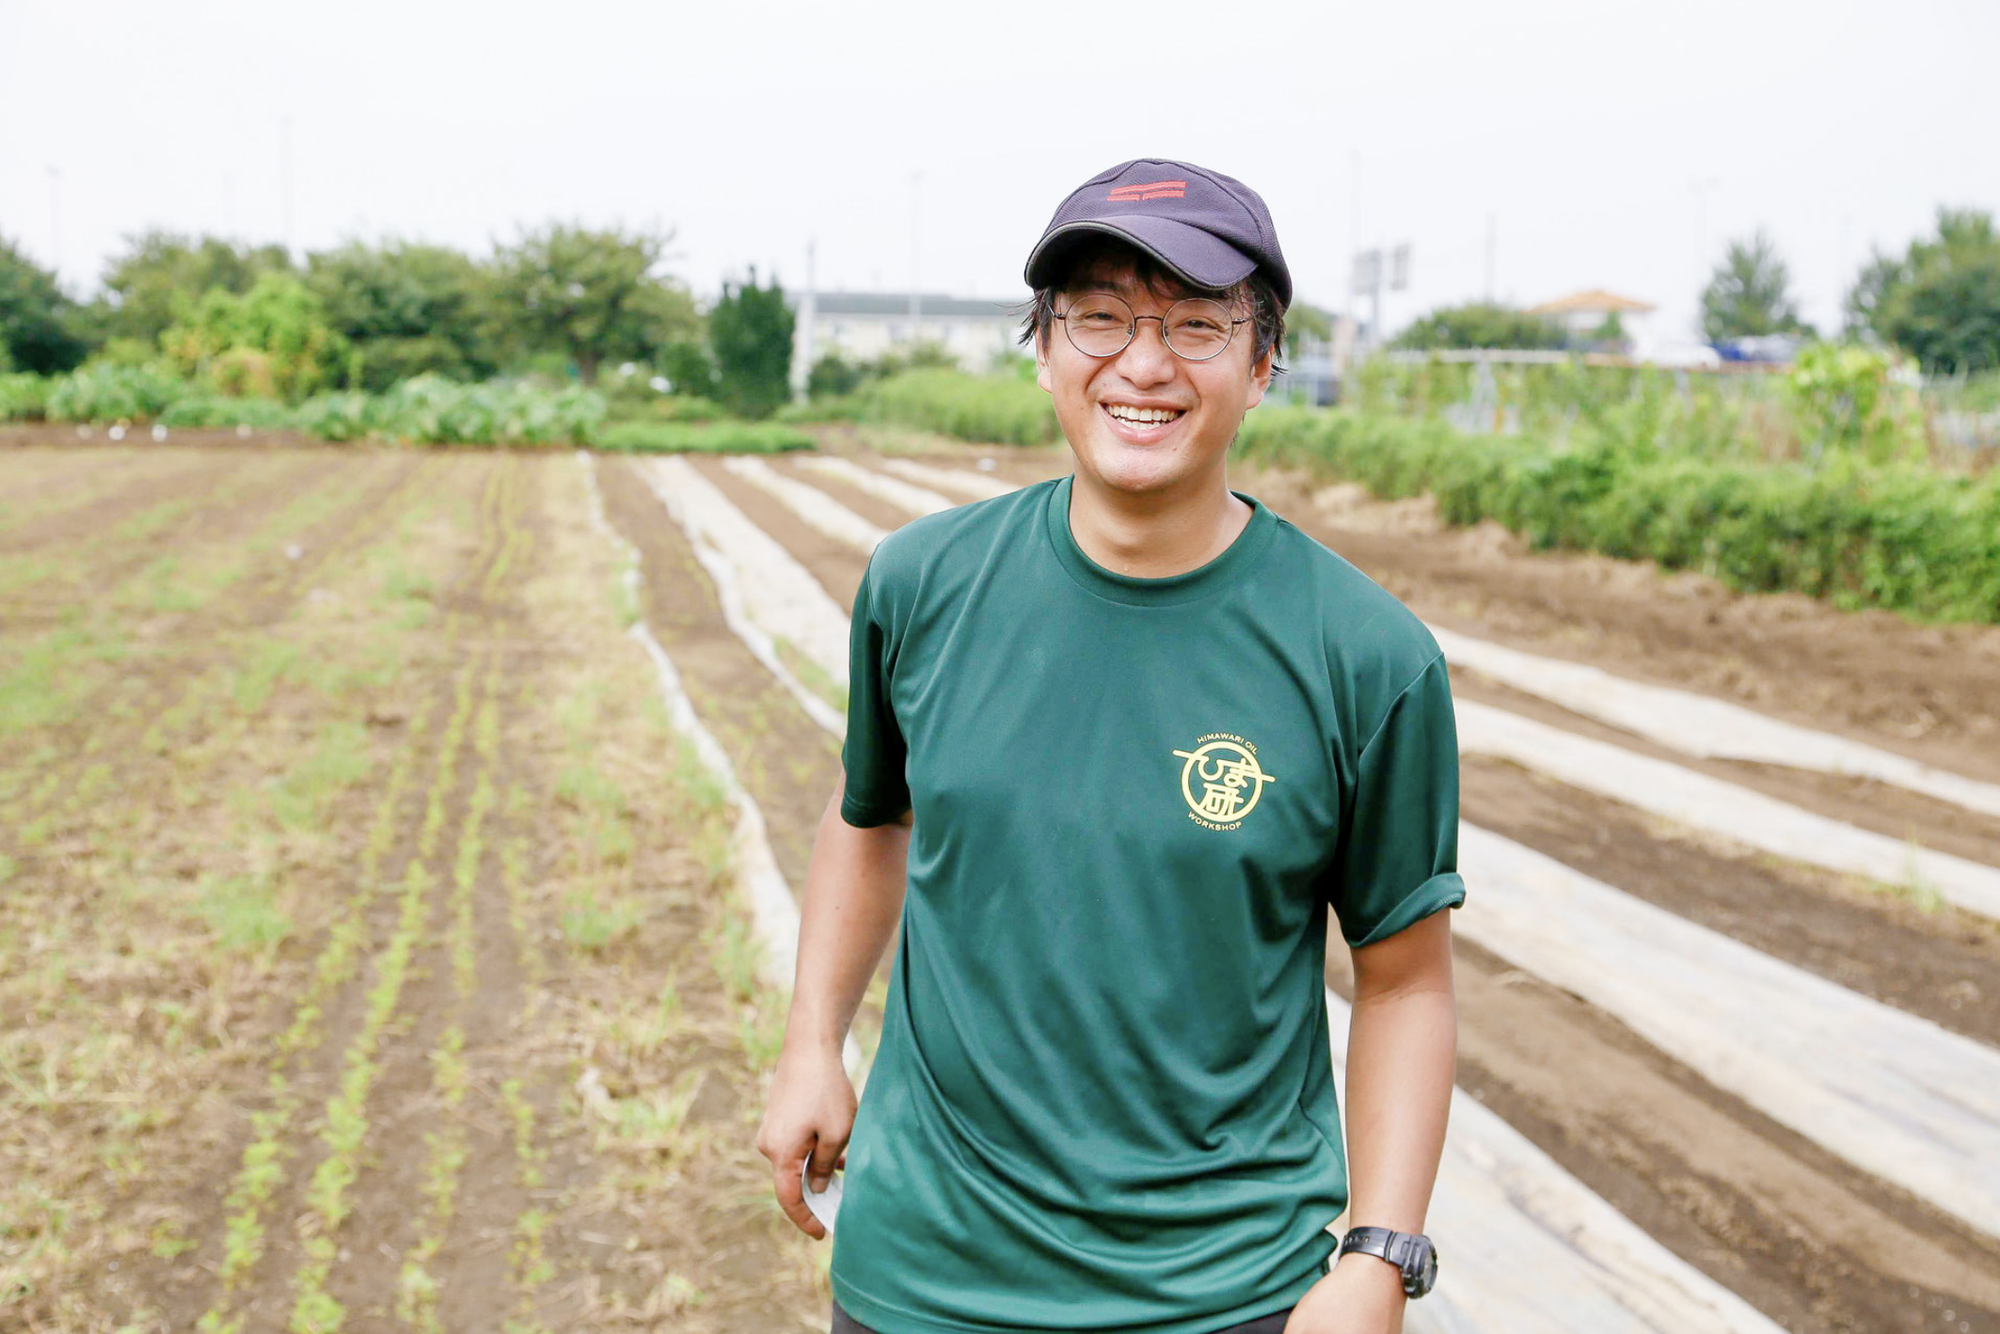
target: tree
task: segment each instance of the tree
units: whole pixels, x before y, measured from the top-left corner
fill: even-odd
[[[185,319],[160,335],[164,354],[179,370],[225,393],[241,396],[279,397],[296,402],[334,381],[347,353],[346,341],[328,325],[320,298],[292,273],[267,272],[259,277],[248,293],[237,295],[219,287],[210,289]]]
[[[527,352],[558,351],[570,358],[584,383],[593,384],[606,360],[649,361],[656,349],[699,335],[700,318],[687,291],[654,273],[671,241],[671,233],[595,231],[575,225],[553,224],[524,234],[517,244],[501,249],[496,256],[490,308],[494,324],[505,341]]]
[[[1770,238],[1760,229],[1749,238],[1730,241],[1723,260],[1715,269],[1701,297],[1703,333],[1710,342],[1782,333],[1811,333],[1810,328],[1801,322],[1789,290],[1789,272]]]
[[[99,304],[93,313],[105,336],[123,336],[154,344],[168,327],[180,321],[209,290],[218,288],[234,294],[247,293],[262,273],[291,271],[290,255],[280,246],[248,247],[213,237],[194,238],[161,230],[153,230],[126,238],[127,252],[107,265],[102,281],[110,300]]]
[[[68,370],[82,362],[89,348],[75,327],[76,307],[61,290],[54,274],[33,263],[16,245],[0,235],[0,369],[12,368],[46,374]]]
[[[1415,321],[1394,340],[1394,347],[1419,350],[1488,348],[1493,349],[1554,349],[1564,346],[1564,332],[1558,323],[1514,308],[1492,303],[1479,302],[1439,308]]]
[[[760,288],[753,268],[746,283],[739,285],[725,283],[723,296],[708,315],[709,335],[719,373],[721,401],[745,417],[766,417],[789,398],[789,374],[795,318],[777,281]]]
[[[328,324],[353,346],[352,375],[361,387],[378,392],[403,379],[429,372],[460,379],[484,379],[498,370],[497,357],[490,343],[484,300],[485,274],[472,258],[449,248],[393,241],[374,247],[352,240],[338,249],[309,255],[306,282],[323,304]]]
[[[1927,372],[1970,373],[2000,368],[2000,240],[1992,215],[1975,210],[1939,209],[1936,238],[1917,238],[1901,260],[1877,254],[1863,270],[1846,302],[1850,321],[1914,355]]]

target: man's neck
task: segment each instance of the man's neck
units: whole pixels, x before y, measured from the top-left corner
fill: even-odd
[[[1200,485],[1165,493],[1136,496],[1101,486],[1079,468],[1072,487],[1069,520],[1072,537],[1084,554],[1103,568],[1132,578],[1165,578],[1195,570],[1219,556],[1242,533],[1253,513],[1252,507],[1231,492],[1220,468]]]

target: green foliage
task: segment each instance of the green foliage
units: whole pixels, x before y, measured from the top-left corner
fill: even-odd
[[[524,234],[518,242],[497,252],[491,288],[491,317],[502,340],[524,351],[558,351],[570,358],[584,384],[593,386],[605,361],[650,361],[657,349],[698,336],[701,322],[688,292],[653,273],[671,241],[670,233],[595,231],[576,225],[553,224]]]
[[[317,294],[289,272],[267,272],[258,277],[249,292],[239,295],[220,288],[209,289],[185,318],[161,335],[160,342],[168,363],[183,375],[231,396],[276,397],[294,403],[332,382],[338,374],[347,352],[346,341],[328,325],[324,306]]]
[[[1789,273],[1772,240],[1760,229],[1748,238],[1731,241],[1701,296],[1703,334],[1710,342],[1780,333],[1811,332],[1799,319],[1789,288]]]
[[[1974,210],[1939,209],[1936,237],[1916,239],[1901,259],[1877,255],[1863,271],[1847,301],[1850,319],[1914,355],[1928,372],[1973,373],[2000,368],[2000,240],[1992,215]]]
[[[309,256],[306,282],[322,302],[328,324],[350,343],[349,382],[372,392],[381,392],[397,382],[428,372],[462,380],[484,379],[498,370],[485,314],[485,274],[471,258],[449,248],[393,241],[375,247],[354,240],[341,247]]]
[[[709,338],[719,376],[719,399],[737,413],[753,419],[767,417],[790,398],[789,373],[795,320],[775,279],[767,286],[758,286],[754,269],[745,284],[725,284],[723,295],[708,315]]]
[[[1437,309],[1417,320],[1393,341],[1396,347],[1415,350],[1493,348],[1522,349],[1553,349],[1563,347],[1565,335],[1561,326],[1554,321],[1503,305],[1477,302]]]
[[[846,359],[837,352],[828,352],[815,360],[808,374],[806,388],[809,399],[837,398],[853,393],[863,382],[865,374],[862,364]]]
[[[462,385],[436,376],[419,376],[377,396],[351,391],[321,394],[301,405],[292,418],[297,430],[329,440],[381,439],[416,444],[481,444],[504,445],[580,444],[589,443],[605,413],[605,400],[596,392],[575,387],[550,391],[523,384]]]
[[[83,361],[89,348],[78,332],[75,305],[62,292],[53,273],[35,264],[13,242],[0,235],[0,371],[18,370],[47,374],[69,370]]]
[[[606,427],[597,435],[597,448],[618,452],[774,453],[814,448],[813,438],[791,426],[773,422],[718,422],[706,424],[662,421],[658,422],[621,422]]]
[[[28,373],[0,374],[0,421],[27,421],[40,420],[45,416],[46,402],[51,382],[43,377]]]
[[[1889,358],[1880,351],[1851,344],[1818,343],[1803,349],[1785,380],[1799,430],[1811,443],[1815,456],[1828,450],[1857,454],[1875,464],[1899,460],[1920,463],[1925,457],[1925,437],[1914,395],[1891,382]]]
[[[262,431],[292,430],[296,419],[296,411],[272,399],[237,398],[216,394],[197,392],[173,402],[157,415],[159,424],[172,428],[232,428],[240,426]]]
[[[1052,443],[1060,438],[1053,407],[1047,394],[1034,384],[1010,377],[973,376],[953,369],[910,370],[866,385],[854,397],[858,420],[907,426],[974,442],[1025,445]]]
[[[1821,466],[1765,465],[1673,455],[1607,435],[1590,435],[1564,449],[1526,438],[1467,435],[1433,424],[1349,412],[1267,408],[1249,415],[1237,446],[1245,457],[1358,481],[1386,499],[1432,493],[1445,520],[1460,525],[1493,518],[1539,546],[1584,549],[1703,571],[1740,590],[1803,592],[1848,607],[1882,607],[1942,620],[2000,621],[2000,471],[1975,480],[1899,465],[1878,466],[1844,454]]]
[[[45,415],[50,421],[88,423],[128,421],[158,417],[165,409],[193,393],[193,387],[167,370],[155,367],[105,366],[87,366],[50,382],[45,401]]]
[[[671,394],[700,399],[714,400],[720,392],[718,375],[715,361],[705,342],[695,339],[676,339],[661,346],[654,354],[653,363],[659,374],[669,382]]]
[[[127,252],[107,265],[102,283],[111,298],[96,313],[106,335],[129,337],[153,346],[170,326],[181,323],[202,295],[215,288],[234,294],[247,293],[264,272],[290,272],[290,258],[280,246],[247,247],[212,237],[197,238],[155,229],[127,239]]]

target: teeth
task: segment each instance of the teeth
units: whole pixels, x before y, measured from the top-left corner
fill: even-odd
[[[1110,405],[1106,407],[1109,414],[1120,419],[1141,424],[1154,424],[1172,421],[1184,414],[1182,410],[1131,407],[1122,405]]]

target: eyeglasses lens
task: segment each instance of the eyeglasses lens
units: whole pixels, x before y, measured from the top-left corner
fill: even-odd
[[[1073,298],[1063,320],[1069,337],[1078,350],[1096,358],[1119,354],[1136,333],[1136,321],[1130,306],[1119,297],[1106,293],[1090,293]],[[1191,298],[1174,303],[1161,318],[1164,341],[1175,354],[1186,360],[1207,360],[1219,354],[1227,346],[1234,328],[1229,310],[1220,303],[1202,298]]]

